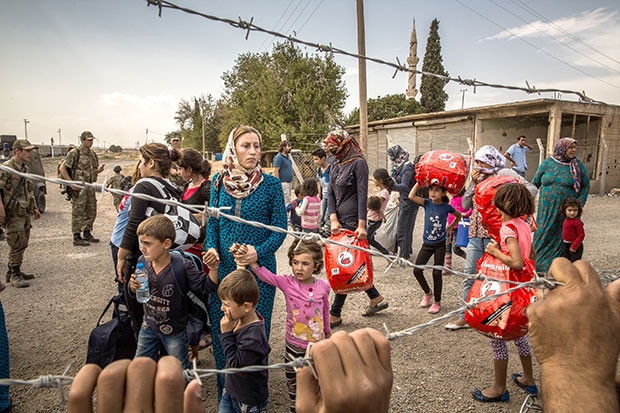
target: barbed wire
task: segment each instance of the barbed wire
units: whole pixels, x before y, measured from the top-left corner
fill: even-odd
[[[532,281],[524,282],[519,282],[489,277],[481,273],[473,275],[451,269],[444,266],[426,265],[415,264],[400,257],[395,257],[355,245],[338,242],[322,236],[316,233],[306,233],[288,230],[254,221],[249,221],[233,215],[221,213],[231,208],[227,207],[217,208],[184,204],[172,199],[163,199],[140,193],[130,192],[112,188],[106,188],[107,177],[102,184],[45,177],[15,170],[4,165],[0,165],[0,170],[36,181],[44,181],[55,184],[90,189],[103,195],[107,192],[114,194],[133,197],[163,204],[183,207],[195,213],[203,215],[203,223],[207,216],[215,218],[225,218],[233,221],[290,235],[298,240],[312,240],[325,243],[332,243],[343,247],[360,251],[385,258],[390,263],[384,272],[386,272],[394,265],[417,268],[424,270],[442,270],[445,274],[456,275],[467,279],[496,282],[515,285],[505,291],[464,302],[461,307],[429,321],[395,332],[390,332],[385,322],[386,337],[391,341],[400,338],[410,336],[427,327],[434,325],[472,309],[481,303],[493,300],[501,296],[523,288],[534,288],[551,289],[564,284],[549,278],[540,277],[536,272]],[[295,358],[291,362],[268,365],[248,366],[240,368],[212,369],[197,369],[195,363],[193,368],[183,371],[187,381],[196,378],[202,384],[201,379],[218,374],[236,374],[242,372],[253,372],[267,370],[276,370],[288,367],[298,368],[306,366],[310,367],[316,376],[311,357]],[[55,387],[59,389],[61,399],[64,403],[63,385],[72,383],[73,378],[66,375],[68,369],[60,376],[46,375],[33,380],[0,379],[0,385],[28,385],[36,388]],[[605,282],[610,282],[620,278],[620,269],[597,270],[597,273],[605,275],[600,279]]]
[[[180,6],[167,0],[146,0],[147,6],[156,6],[159,10],[159,18],[164,8],[172,9],[199,16],[209,20],[225,23],[235,28],[246,31],[246,41],[251,31],[264,33],[299,44],[314,48],[319,51],[343,55],[387,66],[395,69],[392,79],[396,76],[398,72],[403,72],[438,78],[446,82],[454,82],[464,85],[473,87],[475,92],[477,87],[486,87],[519,91],[525,92],[529,94],[536,94],[556,92],[575,95],[583,102],[606,105],[608,103],[591,98],[583,91],[575,91],[566,89],[546,88],[538,88],[525,80],[526,87],[485,82],[475,79],[464,78],[460,76],[452,77],[410,68],[406,65],[401,63],[397,56],[396,63],[381,59],[358,54],[334,47],[331,43],[328,45],[310,42],[279,32],[262,28],[253,23],[253,16],[249,22],[241,19],[233,20],[203,13],[195,10]]]

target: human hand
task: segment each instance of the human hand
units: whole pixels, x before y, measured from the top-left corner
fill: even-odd
[[[297,370],[297,385],[296,408],[298,413],[335,412],[351,412],[366,411],[379,413],[388,411],[393,380],[389,341],[379,331],[367,328],[349,333],[342,331],[335,332],[330,338],[313,344],[310,352],[318,378],[317,382],[308,366]]]
[[[97,173],[101,173],[104,170],[105,164],[103,164],[99,166],[97,170]]]
[[[485,250],[485,252],[486,252],[495,257],[497,257],[496,253],[500,252],[499,244],[494,240],[491,240],[487,246]]]
[[[258,255],[256,250],[254,246],[250,245],[244,245],[240,245],[236,252],[234,253],[235,261],[237,264],[238,268],[245,268],[246,266],[254,264],[258,262]]]
[[[123,258],[117,258],[117,265],[116,269],[118,280],[121,284],[125,282],[124,275],[125,259]]]
[[[342,228],[340,223],[335,217],[334,219],[330,219],[331,226],[330,230],[332,235],[337,235],[341,232]]]
[[[220,262],[220,258],[218,253],[216,249],[214,248],[210,248],[209,250],[205,251],[202,253],[203,263],[211,270],[217,270],[219,266]]]
[[[577,251],[571,248],[569,248],[569,250],[571,253],[575,253]]]
[[[584,261],[578,261],[573,264],[565,258],[555,258],[549,270],[549,275],[564,283],[551,290],[537,291],[538,300],[527,307],[529,337],[534,353],[541,366],[541,376],[545,390],[545,411],[553,412],[568,411],[618,411],[614,382],[615,368],[620,348],[620,280],[613,282],[603,292],[598,275],[591,265]],[[578,379],[573,373],[579,368]]]
[[[140,284],[135,278],[135,274],[132,274],[130,279],[129,282],[129,287],[131,291],[131,292],[135,294],[136,290],[139,288]]]
[[[355,233],[356,237],[360,240],[363,240],[367,238],[367,233],[366,229],[365,224],[361,224],[356,228]]]
[[[184,390],[185,382],[180,362],[174,356],[163,356],[158,363],[148,357],[139,357],[132,360],[125,359],[116,361],[107,366],[102,370],[97,364],[85,364],[77,374],[70,388],[67,406],[69,413],[89,413],[93,411],[92,400],[96,389],[97,399],[96,404],[98,413],[114,413],[123,411],[168,412],[201,413],[205,412],[201,397],[201,387],[197,380],[193,380]],[[131,386],[126,385],[131,382]]]
[[[228,332],[233,330],[234,328],[235,323],[234,321],[228,312],[224,312],[224,313],[220,321],[220,326],[221,332]]]
[[[39,210],[37,209],[39,208],[35,208],[33,212],[33,217],[36,221],[37,220],[41,218],[41,214]]]
[[[477,169],[474,168],[471,173],[471,177],[473,182],[478,183],[476,182],[480,182],[482,173]]]

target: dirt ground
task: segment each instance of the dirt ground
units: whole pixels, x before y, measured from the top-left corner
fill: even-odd
[[[42,375],[59,375],[70,365],[68,376],[74,376],[85,360],[88,337],[106,303],[116,293],[109,242],[116,215],[110,194],[99,196],[98,215],[93,232],[102,242],[86,247],[73,247],[70,227],[70,204],[60,195],[57,185],[48,185],[48,207],[42,218],[34,223],[29,247],[26,251],[23,270],[37,275],[30,288],[18,289],[9,286],[0,296],[5,313],[10,343],[11,378],[32,380]],[[493,375],[491,354],[488,339],[472,330],[446,331],[443,323],[426,328],[413,336],[391,342],[394,383],[391,400],[391,411],[466,412],[518,412],[526,396],[511,382],[507,383],[511,396],[510,402],[484,405],[473,400],[470,393],[475,387],[484,388],[492,383]],[[418,308],[421,292],[410,269],[394,268],[385,274],[386,260],[375,257],[375,285],[390,303],[389,309],[371,318],[360,317],[367,300],[364,294],[351,294],[343,311],[343,329],[349,331],[368,326],[384,331],[384,322],[390,331],[396,331],[428,321],[435,317]],[[584,258],[591,261],[597,269],[620,269],[618,249],[620,242],[619,198],[590,196],[583,217],[586,233]],[[65,412],[57,389],[39,389],[28,386],[12,386],[10,392],[15,412]],[[280,362],[283,356],[285,315],[282,294],[278,292],[275,306],[271,341],[272,349],[270,363]],[[270,372],[271,412],[286,412],[288,404],[284,371]],[[441,315],[460,307],[461,280],[454,276],[445,276]],[[202,389],[207,411],[216,412],[215,379],[208,379]],[[290,235],[278,253],[280,274],[289,271],[284,252],[292,240]],[[107,166],[100,181],[117,163],[127,167],[135,162],[127,159],[101,159]],[[509,373],[521,371],[514,346],[510,345]],[[414,251],[421,245],[422,212],[415,227]],[[215,367],[208,349],[201,352],[202,367]],[[0,261],[5,269],[8,248],[5,241],[0,243]],[[57,163],[46,160],[47,175],[52,177]],[[454,257],[454,269],[462,270],[463,260]],[[539,369],[535,364],[535,375],[539,379]]]

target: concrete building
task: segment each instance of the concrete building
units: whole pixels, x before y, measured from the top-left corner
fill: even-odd
[[[620,186],[620,106],[565,101],[549,99],[536,99],[495,105],[408,116],[372,122],[368,124],[367,159],[371,173],[376,168],[390,168],[386,149],[393,144],[399,144],[410,152],[412,161],[416,155],[432,150],[440,149],[469,154],[484,145],[493,145],[503,153],[514,143],[519,135],[525,135],[534,149],[527,154],[528,165],[527,178],[532,179],[540,162],[552,154],[555,142],[562,137],[572,137],[578,141],[577,157],[583,161],[590,174],[591,184],[591,193],[603,193]],[[359,135],[359,124],[347,128],[350,133]]]

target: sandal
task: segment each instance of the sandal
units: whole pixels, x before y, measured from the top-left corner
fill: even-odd
[[[538,393],[538,389],[536,385],[526,385],[519,380],[519,377],[522,377],[523,375],[519,373],[513,373],[511,377],[513,381],[516,385],[522,389],[526,390],[529,394],[533,395],[537,395]]]
[[[485,403],[498,402],[508,402],[510,398],[510,395],[508,390],[503,394],[499,396],[493,397],[488,397],[483,395],[481,390],[477,388],[471,393],[475,400]]]
[[[342,325],[342,318],[340,318],[336,321],[332,322],[330,320],[330,328],[332,328],[332,329],[341,325]]]
[[[367,317],[372,316],[378,312],[388,308],[389,306],[388,302],[384,301],[383,301],[374,306],[375,307],[367,306],[365,310],[362,314],[362,316]]]

